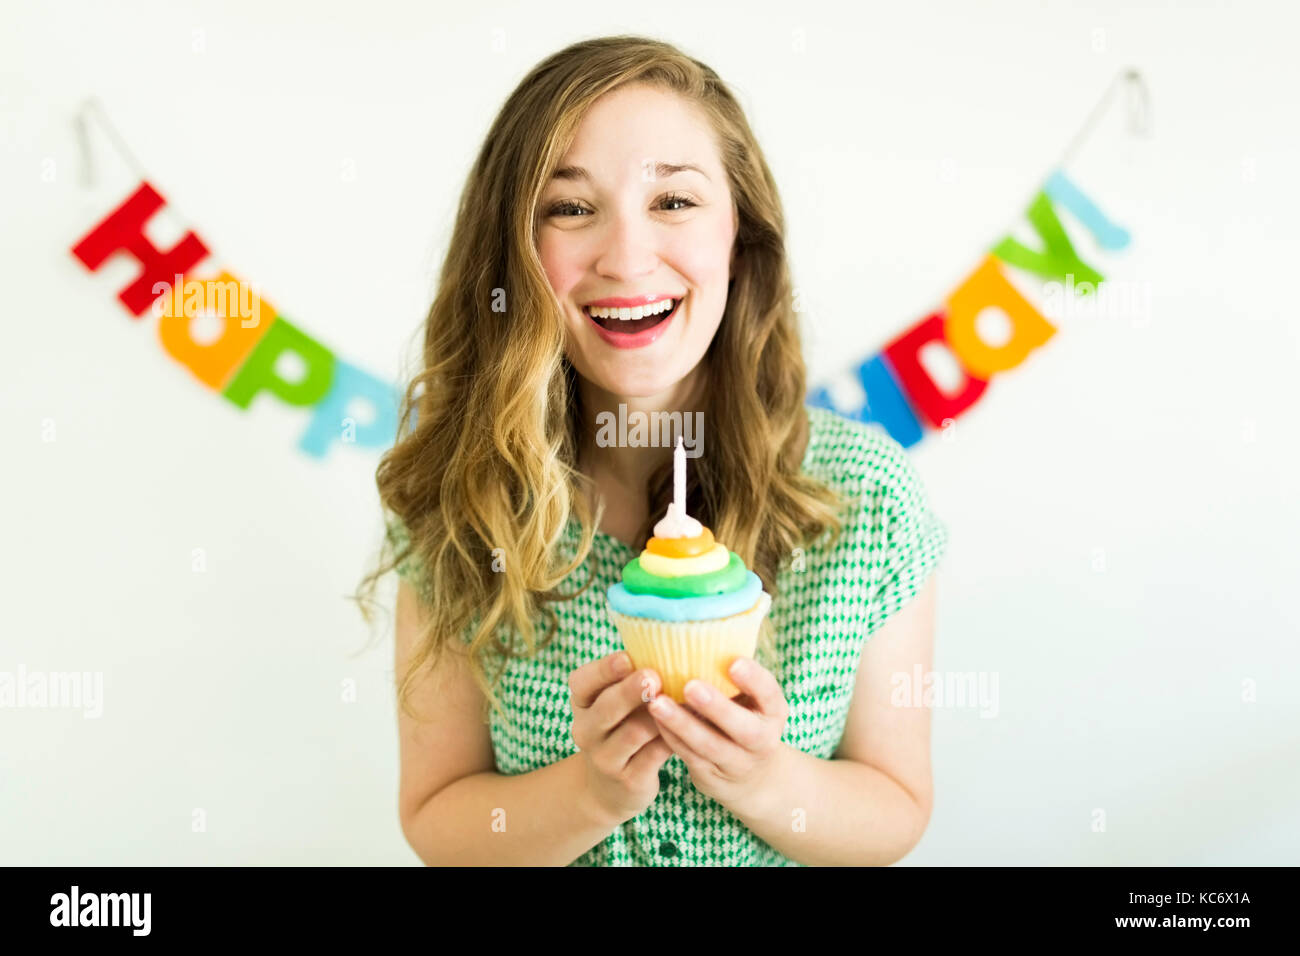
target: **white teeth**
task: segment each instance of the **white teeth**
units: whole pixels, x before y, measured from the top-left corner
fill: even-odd
[[[664,299],[650,305],[627,308],[587,307],[586,311],[592,318],[616,318],[622,320],[635,320],[663,313],[671,310],[677,300],[673,299]]]

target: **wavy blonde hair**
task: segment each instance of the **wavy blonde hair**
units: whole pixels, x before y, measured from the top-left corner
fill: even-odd
[[[576,468],[584,424],[575,370],[565,354],[565,320],[538,256],[535,227],[539,198],[572,141],[583,115],[599,96],[630,83],[647,84],[677,94],[699,107],[712,123],[739,223],[733,279],[722,320],[706,353],[708,454],[692,461],[687,509],[745,561],[775,598],[777,571],[782,559],[831,530],[839,537],[844,498],[800,472],[807,439],[806,376],[784,243],[784,216],[776,185],[739,103],[713,70],[667,43],[639,36],[613,36],[576,42],[539,63],[513,91],[493,122],[466,182],[437,291],[423,330],[423,367],[404,389],[396,443],[382,457],[375,476],[382,506],[402,520],[410,538],[406,548],[385,545],[379,567],[364,578],[355,597],[372,597],[378,579],[414,554],[427,577],[423,632],[397,685],[400,704],[408,714],[410,690],[421,668],[436,668],[442,654],[467,638],[472,674],[493,707],[502,708],[482,660],[492,651],[503,671],[512,656],[536,653],[556,636],[559,624],[551,603],[571,600],[592,583],[566,595],[556,589],[589,558],[604,504],[593,515],[587,497],[594,484]],[[672,498],[671,460],[649,477],[646,490],[650,515],[637,540],[645,540]],[[572,515],[583,528],[576,556],[566,563],[555,557],[557,543]],[[769,618],[756,657],[771,670],[777,654]],[[508,556],[502,571],[492,569],[494,548]],[[508,312],[492,310],[504,290]],[[546,635],[538,641],[539,618],[547,619]]]

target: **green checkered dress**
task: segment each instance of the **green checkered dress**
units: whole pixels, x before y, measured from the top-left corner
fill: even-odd
[[[926,492],[904,448],[878,425],[853,422],[822,408],[806,406],[811,428],[802,470],[860,501],[834,550],[827,547],[830,532],[778,571],[778,590],[770,611],[777,637],[778,668],[774,669],[790,708],[783,741],[823,760],[831,758],[843,735],[863,642],[916,594],[946,550],[948,527],[929,508]],[[492,710],[490,731],[498,772],[509,775],[531,772],[578,752],[571,736],[568,677],[575,668],[623,648],[615,628],[607,616],[605,592],[636,553],[613,536],[598,532],[594,540],[596,569],[582,565],[562,587],[566,593],[582,586],[590,572],[598,575],[591,587],[575,600],[554,604],[561,630],[536,658],[514,660],[495,688],[508,715]],[[570,864],[576,866],[798,866],[753,833],[718,802],[694,789],[683,760],[674,753],[661,768],[659,796],[642,814],[614,828],[605,839]],[[414,555],[396,569],[427,596],[431,592]],[[581,529],[571,520],[560,543],[565,559],[575,555]],[[400,521],[390,516],[389,536],[400,549],[408,539]]]

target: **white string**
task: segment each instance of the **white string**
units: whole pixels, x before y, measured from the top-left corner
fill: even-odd
[[[1149,97],[1146,86],[1140,74],[1136,69],[1128,68],[1117,74],[1059,158],[1049,169],[1049,174],[1065,166],[1081,148],[1109,108],[1117,90],[1123,88],[1126,93],[1126,103],[1128,110],[1127,129],[1130,134],[1141,137],[1149,136],[1151,127]],[[1026,211],[1044,187],[1041,180],[998,235],[997,239],[1010,235],[1024,217]],[[968,276],[970,272],[964,272],[948,288],[953,289]]]
[[[137,159],[110,121],[98,99],[92,96],[86,98],[74,116],[73,123],[77,137],[81,156],[81,182],[84,188],[92,188],[97,184],[96,171],[87,121],[93,118],[108,137],[112,147],[140,181],[148,181],[151,177]],[[157,212],[175,220],[187,231],[196,231],[192,223],[180,213],[168,195],[164,194],[164,204]],[[215,254],[212,245],[205,239],[204,244],[211,255]]]
[[[1129,134],[1141,137],[1149,136],[1151,128],[1150,98],[1143,78],[1137,69],[1127,68],[1115,77],[1053,167],[1053,171],[1067,164],[1084,144],[1108,109],[1117,91],[1123,88],[1128,111],[1127,124]],[[110,121],[98,99],[93,96],[86,98],[73,119],[82,158],[82,184],[88,188],[95,184],[93,156],[87,128],[87,118],[93,116],[107,135],[114,149],[141,180],[148,180],[149,176]],[[194,230],[193,224],[182,215],[168,198],[160,211],[176,219],[188,230]],[[1008,234],[1019,220],[1029,203],[1024,203],[1002,234]],[[1037,195],[1041,186],[1035,189],[1030,201]],[[215,253],[212,247],[205,241],[211,255]]]
[[[86,124],[88,117],[93,116],[108,136],[113,146],[124,160],[141,179],[148,178],[143,168],[108,119],[98,99],[94,97],[88,97],[83,102],[74,119],[78,133],[82,154],[83,182],[89,186],[95,185],[93,157]]]
[[[1129,68],[1117,75],[1082,125],[1055,166],[1063,166],[1077,153],[1108,109],[1117,91],[1124,89],[1128,115],[1128,133],[1145,138],[1151,131],[1149,97],[1144,81],[1137,70]]]

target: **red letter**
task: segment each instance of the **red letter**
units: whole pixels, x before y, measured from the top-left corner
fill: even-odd
[[[950,395],[940,391],[919,360],[919,351],[932,340],[948,345],[944,337],[944,315],[939,311],[923,320],[888,344],[882,351],[915,409],[921,413],[935,428],[943,428],[945,419],[954,419],[976,401],[987,385],[987,381],[972,376],[958,358],[954,357],[966,378],[966,383],[958,393]]]
[[[165,202],[148,182],[142,182],[138,190],[72,248],[72,253],[93,272],[113,253],[124,250],[134,256],[145,267],[139,277],[117,295],[134,317],[139,317],[160,294],[153,289],[159,282],[170,287],[176,274],[182,274],[208,255],[208,250],[193,232],[189,232],[171,251],[159,252],[143,233],[144,224]]]

